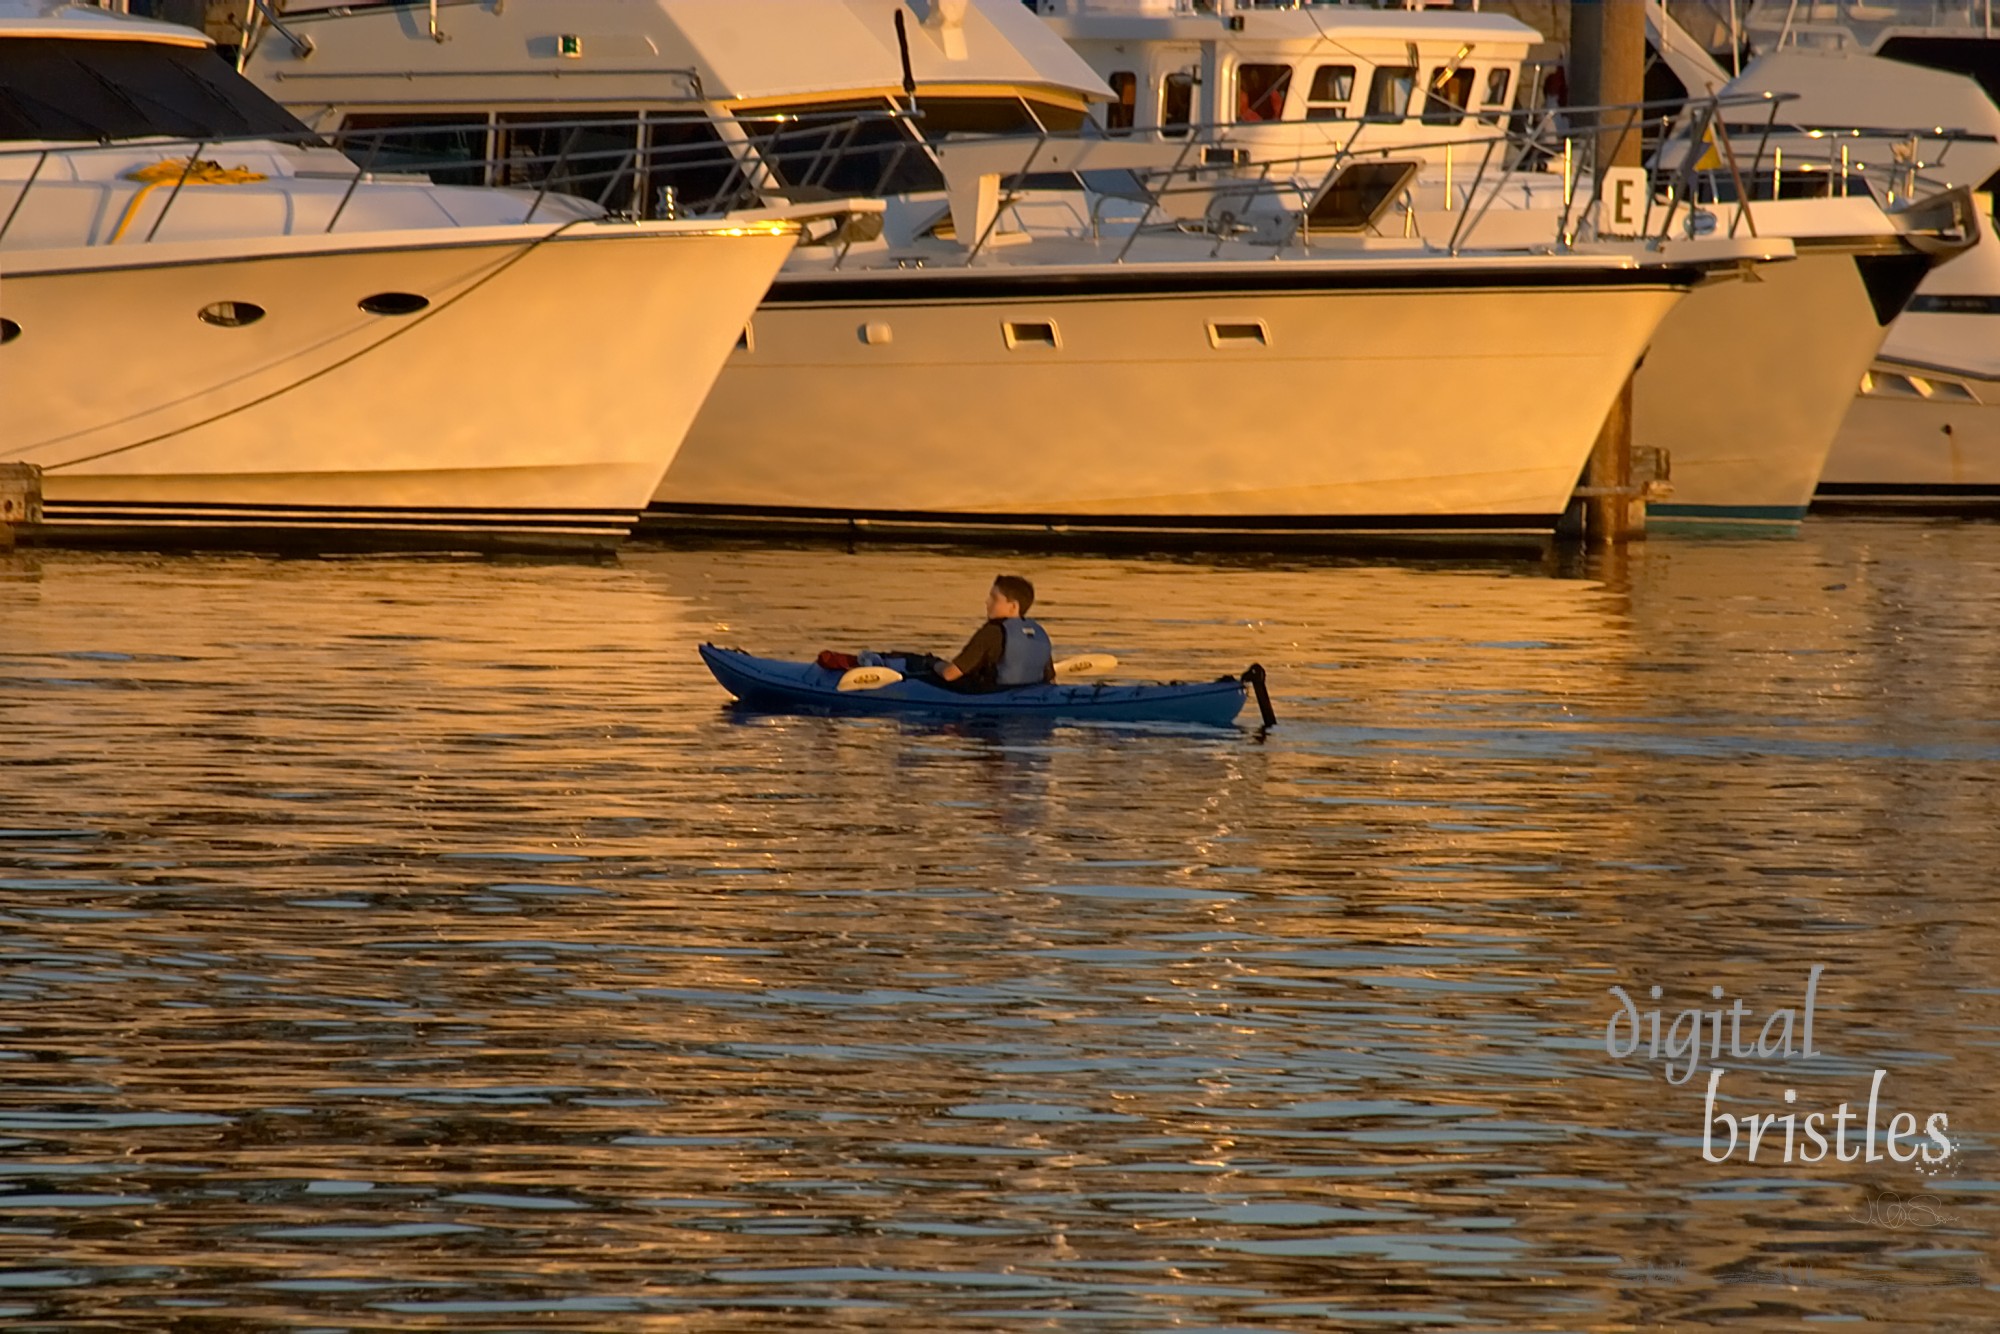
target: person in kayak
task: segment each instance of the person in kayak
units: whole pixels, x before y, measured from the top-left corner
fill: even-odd
[[[1036,595],[1029,579],[1011,574],[998,577],[986,596],[987,621],[973,635],[963,650],[937,672],[937,679],[956,691],[981,691],[1050,682],[1055,679],[1053,649],[1045,629],[1027,615]]]

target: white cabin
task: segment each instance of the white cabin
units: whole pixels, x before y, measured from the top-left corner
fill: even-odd
[[[1524,62],[1542,37],[1535,29],[1504,15],[1446,9],[1378,9],[1338,3],[1265,7],[1225,0],[1037,0],[1037,11],[1110,87],[1114,98],[1096,112],[1106,132],[1182,136],[1205,126],[1270,147],[1325,142],[1395,148],[1490,138],[1518,102]]]

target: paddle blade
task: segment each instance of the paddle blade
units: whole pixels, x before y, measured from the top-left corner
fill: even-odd
[[[842,692],[877,689],[905,679],[901,673],[884,666],[862,666],[847,670],[839,679],[836,689]]]
[[[1104,675],[1117,668],[1118,660],[1110,654],[1098,653],[1077,655],[1057,661],[1053,667],[1058,679]]]

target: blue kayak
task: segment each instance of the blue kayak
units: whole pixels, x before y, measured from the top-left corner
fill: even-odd
[[[740,650],[703,644],[699,654],[721,685],[745,704],[781,709],[873,714],[1153,722],[1187,722],[1227,726],[1239,715],[1251,690],[1257,694],[1267,725],[1272,719],[1261,666],[1254,665],[1243,674],[1208,681],[1141,684],[1059,683],[1018,687],[975,693],[954,691],[926,679],[906,678],[874,689],[838,691],[842,673],[813,663],[759,658]]]

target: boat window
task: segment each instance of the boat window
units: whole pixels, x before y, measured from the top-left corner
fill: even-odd
[[[737,158],[708,117],[698,113],[648,113],[646,129],[647,150],[641,191],[647,207],[646,217],[656,220],[722,212],[755,204],[756,197],[748,176],[739,169]]]
[[[1081,130],[1090,120],[1085,108],[1044,101],[1030,98],[1027,105],[1043,129],[1052,134],[1070,134]]]
[[[1351,65],[1321,65],[1316,69],[1307,96],[1306,119],[1337,119],[1345,116],[1354,91],[1355,79],[1355,67]]]
[[[1470,104],[1474,82],[1474,71],[1466,68],[1454,70],[1440,68],[1432,72],[1422,117],[1423,123],[1434,125],[1456,125],[1462,122]]]
[[[1504,118],[1508,107],[1511,88],[1511,68],[1499,67],[1488,70],[1486,79],[1484,103],[1486,109],[1479,118],[1483,123],[1498,125]]]
[[[915,124],[926,139],[936,141],[964,135],[1000,135],[1037,134],[1041,128],[1025,103],[1018,98],[931,97],[919,100]]]
[[[1912,313],[1937,313],[1987,315],[2000,314],[2000,297],[1974,294],[1950,294],[1934,295],[1926,294],[1913,297],[1905,308]]]
[[[373,294],[358,301],[358,307],[368,313],[381,316],[402,317],[420,312],[430,305],[429,299],[419,294],[392,291]]]
[[[1208,334],[1211,346],[1218,349],[1268,346],[1269,341],[1268,327],[1263,320],[1249,321],[1209,321]]]
[[[1370,120],[1389,122],[1401,122],[1407,113],[1416,83],[1416,71],[1413,67],[1381,66],[1374,70],[1369,91],[1365,116]]]
[[[471,111],[443,114],[366,113],[347,116],[336,143],[351,160],[370,171],[422,173],[435,183],[450,185],[486,185],[486,163],[490,157],[488,117]]]
[[[943,190],[943,177],[927,151],[886,100],[853,101],[773,107],[737,112],[737,119],[785,191],[796,198],[804,194],[877,196]]]
[[[643,216],[645,201],[639,196],[638,149],[639,114],[636,110],[555,115],[548,113],[504,113],[497,117],[498,185],[540,187],[593,200],[609,210]]]
[[[205,323],[216,327],[231,328],[245,327],[262,319],[267,313],[265,308],[254,303],[237,301],[219,301],[206,306],[197,312],[197,318]]]
[[[261,137],[311,143],[315,135],[207,48],[100,39],[0,38],[0,141],[93,141],[158,135],[185,138]]]
[[[1027,348],[1060,349],[1060,341],[1054,322],[1032,321],[1003,321],[1003,336],[1005,344],[1011,351]]]
[[[1161,131],[1163,135],[1182,137],[1188,134],[1192,118],[1195,80],[1193,72],[1184,70],[1168,74],[1163,81],[1161,96]]]
[[[1240,122],[1264,122],[1282,119],[1292,71],[1291,66],[1276,64],[1242,64],[1237,67],[1236,119]]]
[[[1137,75],[1130,71],[1112,72],[1107,81],[1114,94],[1114,100],[1105,106],[1105,123],[1108,130],[1114,133],[1128,131],[1134,127],[1138,84]]]

